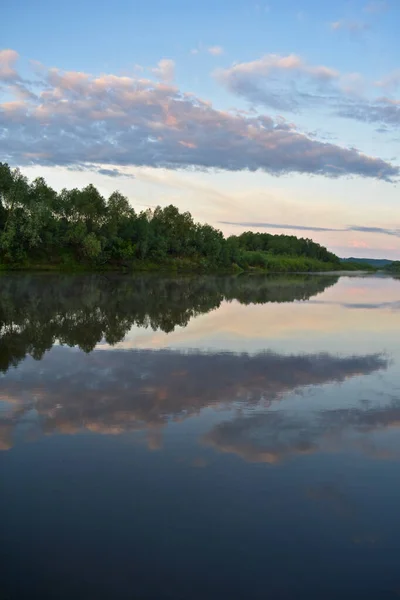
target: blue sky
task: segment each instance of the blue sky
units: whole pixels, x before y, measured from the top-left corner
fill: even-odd
[[[118,187],[138,209],[171,202],[229,233],[242,231],[251,222],[253,229],[289,232],[312,237],[342,255],[400,257],[399,163],[400,123],[400,75],[398,30],[400,23],[400,2],[394,0],[321,2],[316,0],[222,1],[189,2],[181,0],[137,2],[124,0],[100,3],[91,0],[63,2],[15,0],[2,15],[0,26],[0,155],[32,177],[42,174],[57,188],[95,183],[105,195]]]

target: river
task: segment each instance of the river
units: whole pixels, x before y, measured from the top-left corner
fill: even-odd
[[[193,600],[235,599],[394,598],[400,594],[400,279],[381,276],[347,276],[321,275],[208,277],[23,275],[15,274],[0,277],[0,516],[1,599],[50,598]]]

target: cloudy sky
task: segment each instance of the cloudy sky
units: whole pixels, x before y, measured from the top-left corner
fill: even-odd
[[[317,0],[205,0],[199,2],[168,0],[96,2],[92,0],[67,2],[14,0],[2,14],[0,33],[0,159],[20,167],[30,178],[41,174],[57,189],[94,183],[106,195],[118,187],[137,209],[172,203],[230,234],[249,229],[309,236],[343,256],[400,257],[399,157],[400,131],[400,74],[398,30],[400,23],[399,0],[339,0],[330,3]]]

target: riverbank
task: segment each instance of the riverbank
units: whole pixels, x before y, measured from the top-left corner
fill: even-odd
[[[280,261],[278,257],[273,257],[268,266],[241,266],[233,263],[230,267],[223,267],[191,261],[175,259],[167,262],[157,263],[146,261],[135,261],[123,264],[96,264],[72,262],[64,263],[50,263],[26,262],[18,264],[0,264],[0,273],[15,272],[27,273],[31,272],[68,273],[113,273],[132,274],[136,273],[185,274],[238,274],[242,273],[269,274],[304,274],[327,275],[368,275],[376,272],[372,270],[362,270],[350,267],[343,269],[342,265],[336,269],[332,264],[315,261],[311,265],[309,260],[300,260],[296,258],[284,257]]]

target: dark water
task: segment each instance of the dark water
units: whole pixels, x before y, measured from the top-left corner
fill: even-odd
[[[0,516],[0,599],[90,599],[230,599],[397,598],[400,588],[400,280],[381,277],[342,277],[318,276],[209,278],[5,276],[0,278]]]

